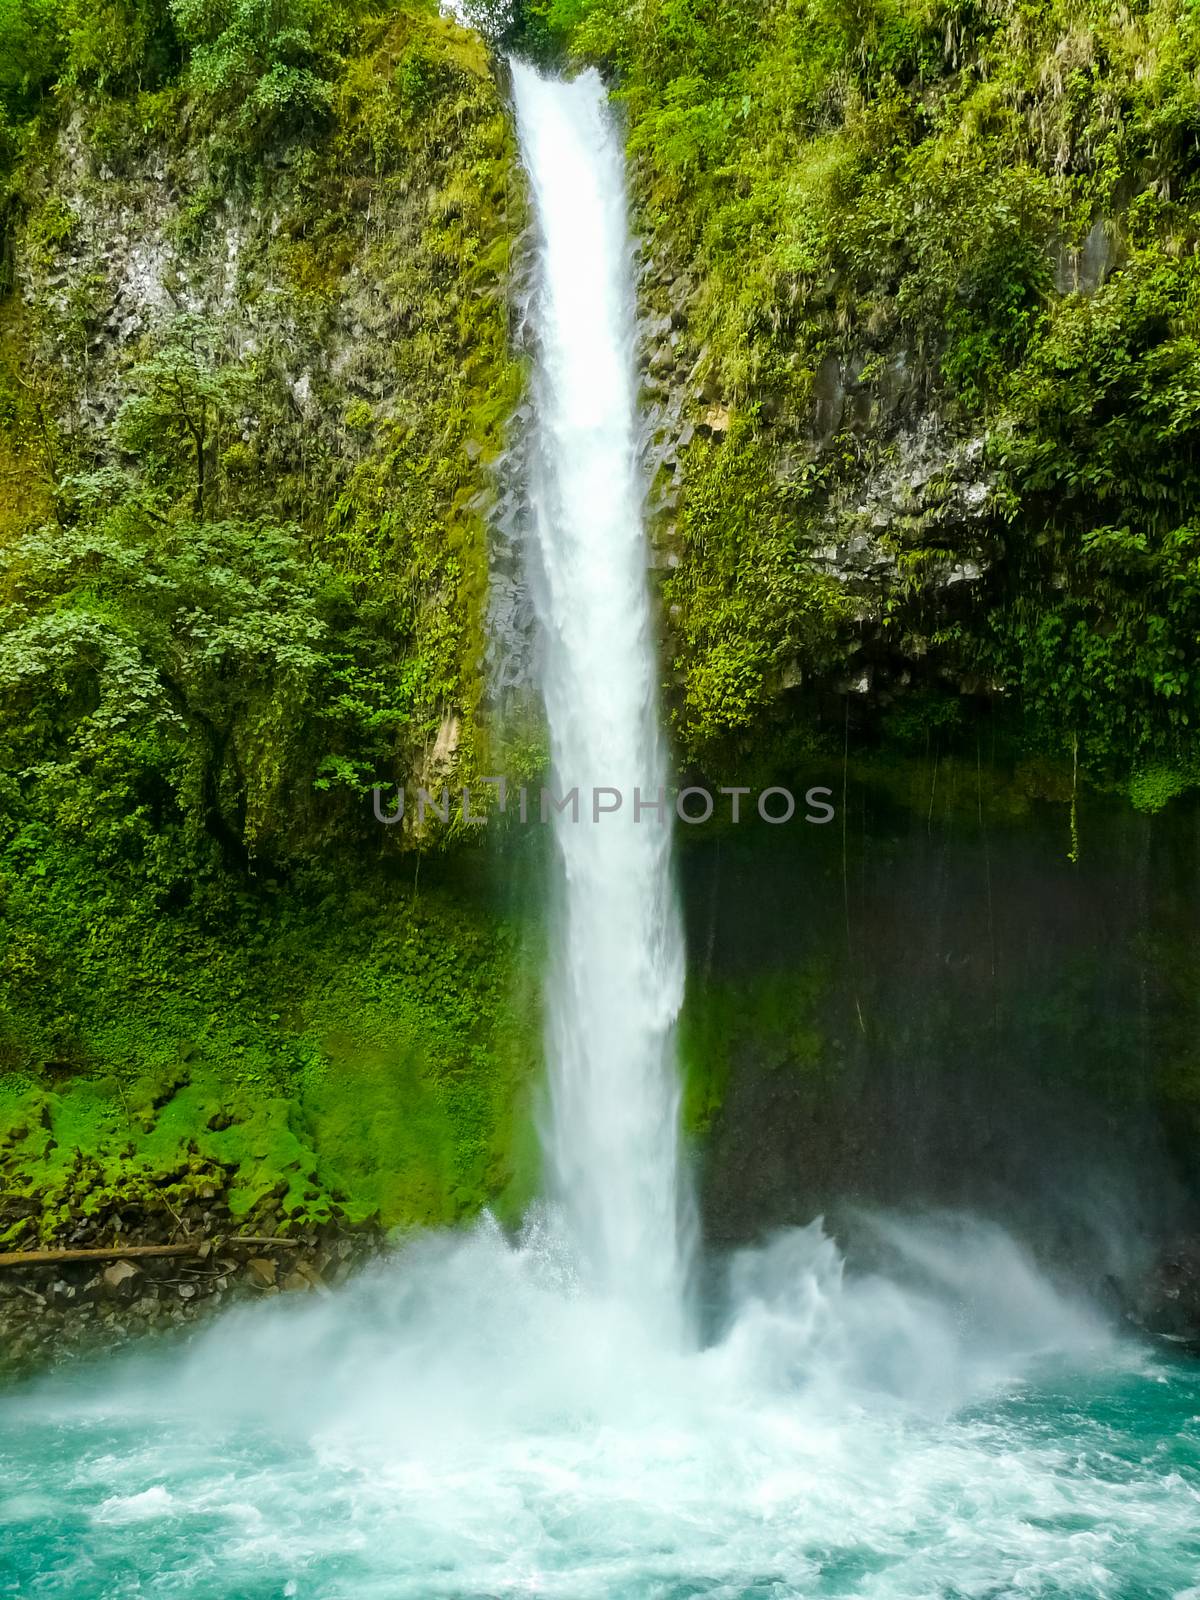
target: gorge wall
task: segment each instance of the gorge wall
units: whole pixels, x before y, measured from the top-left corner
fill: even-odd
[[[500,44],[602,65],[628,130],[640,272],[647,476],[668,706],[679,775],[714,782],[828,784],[839,803],[835,826],[688,832],[681,861],[693,974],[682,1039],[710,1233],[725,1243],[845,1197],[1018,1204],[1037,1154],[1062,1185],[1030,1203],[1075,1228],[1084,1169],[1107,1172],[1151,1235],[1188,1227],[1197,1135],[1194,743],[1198,698],[1197,21],[1186,5],[853,4],[822,0],[737,7],[561,0],[479,18]],[[287,1229],[450,1222],[492,1203],[508,1218],[536,1188],[540,838],[513,834],[489,852],[464,828],[380,827],[370,787],[538,773],[545,743],[525,690],[529,629],[511,461],[520,436],[524,197],[496,54],[426,5],[290,9],[285,28],[249,6],[206,12],[113,0],[90,34],[82,12],[47,6],[3,79],[6,295],[0,319],[0,1113],[4,1247],[164,1228],[211,1189],[237,1225]]]

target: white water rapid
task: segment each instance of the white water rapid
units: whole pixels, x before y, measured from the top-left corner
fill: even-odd
[[[548,986],[550,1124],[544,1135],[553,1191],[591,1286],[634,1306],[665,1339],[682,1333],[687,1229],[680,1200],[678,1085],[671,1040],[683,990],[682,937],[672,884],[667,806],[637,811],[637,801],[661,800],[666,768],[657,722],[655,656],[648,595],[637,447],[631,250],[626,221],[623,151],[598,74],[590,70],[570,82],[544,78],[526,64],[513,64],[513,83],[522,156],[530,180],[540,240],[535,313],[538,341],[535,367],[536,445],[531,488],[538,560],[538,601],[545,644],[543,679],[556,795],[579,791],[578,816],[570,806],[555,817],[562,883],[557,955]]]

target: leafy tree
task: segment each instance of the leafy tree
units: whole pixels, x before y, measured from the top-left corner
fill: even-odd
[[[402,647],[384,614],[361,609],[329,569],[306,558],[297,530],[265,522],[163,523],[132,493],[112,501],[117,477],[110,471],[71,485],[81,520],[20,539],[0,560],[0,668],[0,772],[18,785],[26,817],[87,844],[97,864],[122,876],[132,873],[160,898],[186,896],[244,872],[255,858],[283,867],[315,852],[328,829],[351,839],[368,823],[357,794],[396,775],[395,753],[408,710],[392,698]]]
[[[197,519],[216,512],[220,496],[219,467],[221,444],[233,426],[240,405],[246,404],[254,378],[249,368],[221,359],[218,334],[211,326],[192,316],[177,319],[158,349],[131,370],[128,380],[132,393],[121,408],[115,434],[121,449],[137,459],[149,484],[179,491],[185,462],[190,462],[191,509]]]

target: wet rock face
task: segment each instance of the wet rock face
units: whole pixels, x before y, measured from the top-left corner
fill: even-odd
[[[224,201],[198,238],[186,239],[179,229],[187,192],[203,183],[202,169],[168,171],[164,160],[155,156],[119,177],[91,152],[84,115],[77,111],[60,134],[55,161],[49,169],[67,225],[65,238],[48,262],[35,251],[17,254],[16,273],[21,298],[38,318],[41,360],[82,381],[73,397],[76,412],[62,419],[68,429],[100,430],[112,423],[118,406],[117,376],[130,351],[146,334],[182,315],[218,318],[242,354],[256,347],[248,310],[239,306],[239,270],[255,221],[250,208]]]
[[[931,375],[910,350],[829,352],[816,365],[803,407],[766,389],[756,397],[753,436],[772,459],[774,484],[796,504],[795,552],[818,582],[831,580],[842,589],[852,621],[840,666],[826,664],[816,676],[803,661],[778,676],[781,692],[805,680],[809,688],[885,702],[930,672],[929,638],[986,599],[989,575],[997,565],[994,477],[987,464],[987,436],[952,424],[940,407]],[[665,256],[649,253],[643,262],[639,285],[642,312],[638,328],[653,568],[668,574],[694,558],[681,534],[694,488],[691,453],[698,442],[732,452],[744,447],[736,403],[719,391],[709,372],[709,351],[689,336],[689,318],[698,288],[687,272],[677,272]],[[968,693],[988,692],[988,686],[959,680],[953,687]],[[814,497],[809,487],[816,478],[829,485]],[[669,640],[668,655],[681,653]]]
[[[1139,1286],[1130,1312],[1132,1319],[1149,1332],[1173,1342],[1200,1349],[1200,1237],[1187,1237],[1176,1241],[1163,1250]]]
[[[842,1218],[848,1208],[965,1210],[995,1220],[1035,1245],[1090,1298],[1099,1293],[1119,1320],[1172,1339],[1200,1340],[1200,1197],[1196,1193],[1195,1082],[1178,1081],[1164,1094],[1163,1067],[1192,1036],[1177,997],[1194,991],[1195,893],[1200,837],[1194,808],[1152,819],[1111,801],[1088,808],[1087,846],[1074,862],[1067,857],[1065,817],[1053,804],[977,809],[976,771],[937,774],[929,761],[923,791],[903,799],[864,776],[848,783],[848,858],[837,827],[755,840],[748,834],[695,840],[680,855],[680,885],[697,983],[689,987],[682,1025],[694,1062],[719,1061],[723,1074],[701,1156],[698,1189],[706,1243],[736,1248],[821,1213]]]
[[[186,316],[218,329],[229,358],[260,358],[277,370],[294,429],[327,436],[344,458],[367,440],[341,425],[346,406],[356,400],[372,404],[375,421],[388,419],[396,378],[389,352],[401,330],[400,315],[380,285],[361,272],[349,273],[329,306],[303,296],[271,266],[271,247],[297,197],[286,173],[277,174],[270,197],[251,200],[233,189],[216,199],[200,225],[191,225],[187,203],[209,183],[201,149],[133,161],[118,175],[95,157],[83,119],[77,114],[62,132],[50,174],[70,222],[66,238],[48,264],[35,251],[17,255],[18,288],[39,329],[38,358],[66,376],[71,410],[59,420],[69,435],[81,431],[97,444],[115,420],[123,392],[120,377],[145,340]]]
[[[1112,225],[1104,219],[1097,219],[1078,249],[1060,248],[1055,259],[1055,286],[1059,293],[1094,294],[1106,281],[1118,263],[1118,249]]]
[[[815,566],[827,568],[840,582],[881,591],[900,579],[900,566],[906,548],[936,547],[942,553],[926,576],[930,587],[948,589],[958,584],[978,582],[990,565],[986,520],[992,496],[992,482],[984,464],[985,440],[982,435],[966,439],[953,438],[931,414],[900,431],[854,493],[841,496],[829,507],[824,523],[831,540],[810,552]]]
[[[539,660],[536,610],[531,589],[533,552],[532,510],[528,496],[530,458],[533,448],[534,407],[525,399],[511,420],[511,446],[494,471],[496,494],[489,513],[489,578],[485,691],[490,701],[503,712],[536,704]]]

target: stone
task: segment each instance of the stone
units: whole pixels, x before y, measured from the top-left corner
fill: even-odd
[[[258,1257],[249,1259],[246,1265],[246,1275],[254,1286],[263,1289],[270,1288],[276,1286],[277,1268],[275,1261],[269,1258]]]
[[[1098,219],[1093,225],[1082,245],[1077,251],[1060,247],[1055,264],[1056,287],[1061,294],[1075,292],[1091,296],[1104,284],[1117,262],[1117,255],[1110,227],[1104,219]]]
[[[960,583],[978,581],[982,574],[982,568],[978,563],[971,561],[967,561],[952,566],[945,580],[947,587]]]
[[[731,422],[731,413],[727,406],[719,404],[714,404],[707,409],[704,415],[702,427],[715,438],[724,438],[728,432]]]
[[[128,1259],[121,1259],[105,1267],[100,1275],[102,1290],[106,1297],[119,1300],[131,1300],[141,1276],[141,1269]]]
[[[830,440],[842,422],[846,399],[846,390],[840,363],[835,355],[827,354],[822,360],[814,377],[813,390],[813,431],[817,438],[823,442]]]

